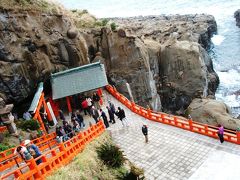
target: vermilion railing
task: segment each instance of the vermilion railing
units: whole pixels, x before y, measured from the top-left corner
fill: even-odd
[[[19,164],[23,162],[22,158],[16,155],[14,155],[14,150],[17,148],[15,147],[4,151],[0,153],[0,172],[1,172],[17,164]],[[37,145],[41,151],[46,151],[44,150],[53,147],[57,144],[56,139],[56,133],[54,132],[55,133],[48,134],[36,139],[32,140],[31,142]]]
[[[118,100],[135,113],[140,115],[141,116],[150,120],[170,125],[184,129],[190,131],[202,134],[210,137],[217,138],[218,138],[218,133],[217,135],[218,128],[214,126],[209,125],[196,122],[190,119],[182,118],[184,117],[175,116],[160,112],[153,112],[152,110],[144,108],[127,99],[126,97],[119,93],[116,89],[111,86],[106,86],[107,91],[111,94]],[[224,135],[224,136],[225,141],[232,142],[230,143],[240,144],[240,133],[238,130],[237,132],[229,130],[225,130]]]
[[[56,169],[68,163],[80,152],[84,149],[85,145],[92,141],[94,139],[102,133],[103,133],[105,129],[104,125],[102,121],[99,121],[97,124],[93,125],[83,132],[80,132],[80,133],[69,140],[65,142],[60,143],[56,146],[49,150],[39,157],[35,159],[33,159],[33,158],[28,161],[26,161],[26,164],[0,177],[0,179],[17,179],[21,180],[40,179],[45,179],[45,177],[51,173]],[[35,161],[41,158],[43,162],[41,164],[37,165]]]
[[[7,127],[5,126],[0,126],[0,133],[2,133],[6,131],[7,129]]]

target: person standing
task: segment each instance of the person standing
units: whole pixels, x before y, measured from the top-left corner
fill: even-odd
[[[94,106],[98,109],[100,109],[100,97],[95,91],[93,94],[92,100],[93,98]]]
[[[59,113],[59,118],[63,121],[65,121],[65,117],[63,112],[60,108]]]
[[[86,99],[82,101],[81,106],[83,110],[85,115],[87,115],[87,111],[89,114],[89,108],[87,98]],[[90,101],[89,104],[91,107]]]
[[[71,138],[74,136],[74,133],[71,125],[67,124],[69,123],[65,121],[63,123],[63,128],[66,133],[70,139]]]
[[[111,110],[114,115],[116,111],[114,104],[109,100],[108,102],[110,109]]]
[[[109,126],[109,125],[106,114],[101,108],[100,110],[101,116],[103,119],[105,127],[108,128]]]
[[[148,127],[145,125],[143,125],[142,128],[142,132],[145,137],[145,142],[148,143]]]
[[[115,119],[114,114],[110,108],[111,107],[106,106],[106,107],[108,111],[110,121],[108,122],[111,122],[113,125],[115,123]]]
[[[220,140],[221,143],[225,142],[224,141],[224,128],[221,124],[218,129],[218,136]]]
[[[93,106],[92,106],[91,110],[91,114],[96,123],[98,123],[99,114],[97,109]]]
[[[118,112],[117,110],[116,114],[121,121],[123,126],[126,125],[124,126],[128,126],[127,120],[125,115],[125,111],[119,107],[118,108]]]
[[[26,140],[25,139],[24,144],[29,152],[33,157],[34,158],[36,158],[42,155],[42,154],[39,149],[35,144],[32,144],[30,140]],[[41,157],[40,159],[36,160],[37,165],[40,165],[38,164],[42,163]]]
[[[76,119],[80,126],[80,128],[84,128],[85,126],[84,120],[83,117],[79,111],[77,109],[76,114],[76,118],[78,119]]]

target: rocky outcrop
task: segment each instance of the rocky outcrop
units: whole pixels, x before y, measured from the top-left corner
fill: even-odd
[[[166,46],[162,49],[161,56],[160,69],[162,81],[161,83],[162,85],[159,90],[159,94],[161,94],[163,107],[164,107],[165,111],[169,110],[174,113],[178,111],[177,113],[184,114],[184,111],[188,106],[194,97],[205,97],[209,95],[214,95],[219,82],[218,77],[209,65],[208,62],[209,58],[206,51],[196,42],[172,40],[166,43]]]
[[[136,103],[146,107],[148,105],[157,110],[161,109],[160,97],[157,93],[154,77],[154,73],[151,72],[151,66],[158,66],[158,61],[160,49],[160,45],[153,46],[149,47],[140,39],[136,37],[132,36],[126,36],[124,30],[120,29],[121,30],[113,32],[107,28],[103,28],[101,32],[96,32],[92,31],[91,34],[93,38],[86,37],[89,47],[94,47],[101,51],[105,61],[108,77],[110,78],[110,82],[114,82],[114,84],[121,93],[130,98],[129,92],[128,92],[126,84],[127,83],[129,84],[132,92],[133,98]],[[94,60],[103,60],[96,57]]]
[[[188,108],[188,113],[192,115],[191,116],[194,121],[200,122],[206,124],[210,124],[216,126],[221,124],[222,125],[226,128],[235,130],[240,127],[240,123],[239,119],[236,119],[232,117],[230,113],[230,109],[222,102],[216,100],[210,99],[199,99],[197,98],[193,100]]]
[[[38,82],[47,80],[51,73],[65,69],[89,63],[87,55],[87,48],[84,40],[76,29],[71,19],[61,14],[48,13],[35,9],[19,10],[0,8],[0,96],[9,102],[20,102],[34,93]]]
[[[213,71],[212,61],[203,47],[208,47],[210,43],[210,38],[216,31],[216,23],[213,16],[203,15],[187,15],[183,16],[177,15],[175,16],[154,16],[146,17],[118,18],[110,19],[110,24],[113,20],[119,28],[115,31],[105,28],[101,31],[96,29],[85,32],[84,36],[87,42],[89,49],[89,56],[91,60],[95,59],[95,52],[101,51],[107,67],[108,74],[110,81],[115,83],[119,91],[128,96],[126,81],[130,84],[136,103],[144,106],[151,105],[154,110],[160,110],[161,103],[164,111],[182,114],[194,97],[205,97],[209,95],[214,95],[219,82],[217,74]],[[161,98],[161,102],[159,100],[159,94]]]
[[[110,83],[114,84],[121,93],[130,98],[129,92],[127,91],[126,82],[130,85],[134,101],[138,104],[146,107],[149,106],[154,110],[163,110],[170,113],[183,114],[185,110],[194,98],[201,97],[214,96],[218,83],[218,78],[212,67],[212,62],[205,49],[210,46],[210,37],[217,31],[216,23],[213,17],[208,15],[191,15],[157,16],[110,19],[109,25],[114,21],[118,28],[113,30],[109,27],[99,27],[84,29],[77,29],[85,27],[93,27],[97,20],[85,12],[76,11],[75,14],[68,13],[64,14],[63,11],[55,10],[51,13],[37,9],[15,9],[10,8],[0,8],[0,96],[9,102],[20,102],[33,94],[39,81],[46,81],[51,73],[89,63],[90,62],[100,61],[105,64],[108,77]],[[37,3],[41,2],[41,0],[36,0]]]
[[[215,20],[212,15],[200,14],[193,15],[177,15],[165,16],[166,15],[159,16],[147,16],[143,17],[143,16],[127,18],[115,18],[110,20],[115,22],[120,28],[125,28],[128,35],[133,35],[139,37],[146,38],[150,38],[162,44],[164,44],[170,37],[172,33],[178,34],[176,36],[177,40],[181,41],[184,40],[197,42],[201,44],[205,48],[209,47],[211,43],[210,39],[213,34],[217,32],[217,25]]]
[[[236,26],[240,27],[240,9],[238,10],[234,13],[234,17],[236,18]]]

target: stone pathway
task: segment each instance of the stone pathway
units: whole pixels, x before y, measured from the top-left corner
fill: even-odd
[[[114,103],[117,108],[119,106],[124,108],[129,123],[129,127],[123,127],[120,121],[108,128],[114,140],[122,149],[129,160],[145,170],[146,179],[153,180],[153,179],[166,180],[182,180],[186,179],[197,180],[208,180],[223,179],[240,180],[240,172],[237,166],[240,159],[240,146],[231,143],[225,142],[222,145],[217,139],[209,138],[209,137],[187,131],[174,127],[151,121],[133,113],[113,97],[106,92],[104,92],[105,96],[105,101],[110,100]],[[148,125],[149,131],[149,143],[145,144],[141,129],[143,123]]]

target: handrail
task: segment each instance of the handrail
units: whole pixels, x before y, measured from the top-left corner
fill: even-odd
[[[119,93],[116,89],[109,85],[107,87],[106,85],[106,90],[111,94],[119,101],[132,111],[137,114],[141,116],[150,120],[166,124],[180,128],[197,133],[208,136],[214,138],[218,138],[218,133],[217,135],[218,127],[201,123],[193,121],[192,119],[187,119],[183,117],[171,115],[166,113],[160,112],[155,112],[149,109],[144,108],[127,99],[126,97]],[[240,131],[225,130],[226,133],[224,133],[224,139],[229,142],[237,144],[240,144]]]
[[[0,159],[0,171],[3,171],[11,167],[15,164],[17,164],[17,165],[24,161],[18,156],[13,154],[14,151],[16,147],[2,152],[0,154],[2,156]],[[57,144],[55,138],[56,138],[56,134],[54,131],[53,133],[45,135],[39,138],[32,140],[31,142],[35,144],[39,147],[41,151],[43,151],[48,148]]]
[[[86,130],[82,132],[81,132],[72,138],[65,142],[61,142],[55,147],[45,152],[40,156],[38,158],[34,159],[33,158],[27,161],[26,160],[27,164],[12,171],[0,177],[1,180],[10,178],[13,179],[18,179],[22,180],[29,179],[43,179],[48,175],[61,166],[62,166],[70,162],[77,154],[83,150],[86,144],[87,144],[104,132],[105,128],[103,123],[101,119],[97,124],[91,126]],[[42,163],[38,165],[36,164],[36,160],[37,160],[41,158],[42,162]],[[27,167],[27,170],[22,170]]]
[[[5,126],[0,126],[0,133],[2,133],[6,131],[7,129],[7,127]]]

